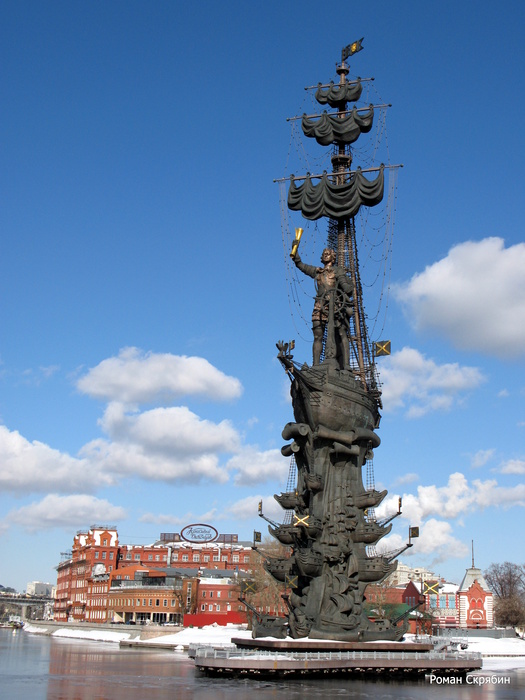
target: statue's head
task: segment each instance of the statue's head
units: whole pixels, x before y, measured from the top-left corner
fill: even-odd
[[[323,251],[321,258],[321,262],[324,264],[330,262],[335,265],[336,259],[336,254],[334,250],[330,248],[325,248]]]

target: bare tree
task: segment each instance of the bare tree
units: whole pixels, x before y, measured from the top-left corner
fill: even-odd
[[[497,597],[503,599],[525,594],[525,566],[512,563],[507,561],[502,564],[491,564],[489,568],[484,572],[484,576],[490,588]]]
[[[284,557],[289,556],[290,550],[272,538],[266,537],[263,543],[257,547],[257,551],[252,556],[252,587],[246,594],[246,598],[248,602],[259,610],[264,613],[268,608],[273,611],[279,610],[283,605],[282,595],[286,589],[285,585],[277,581],[265,570],[264,565],[265,557]]]
[[[525,624],[525,566],[515,564],[511,562],[505,562],[501,564],[492,564],[484,573],[485,578],[495,597],[495,617],[497,625],[514,627]]]

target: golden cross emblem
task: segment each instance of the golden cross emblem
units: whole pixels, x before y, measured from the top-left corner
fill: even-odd
[[[285,585],[291,588],[298,588],[298,577],[297,575],[293,576],[286,575],[285,578]]]

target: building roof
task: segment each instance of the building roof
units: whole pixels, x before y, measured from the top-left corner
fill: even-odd
[[[477,580],[482,589],[488,592],[492,592],[491,591],[483,576],[481,569],[474,567],[470,567],[466,572],[462,582],[459,587],[459,592],[467,591],[471,587],[473,583]]]

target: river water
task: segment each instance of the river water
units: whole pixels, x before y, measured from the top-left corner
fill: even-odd
[[[399,682],[350,680],[345,678],[297,679],[270,681],[207,678],[195,672],[193,662],[183,653],[169,651],[122,649],[116,644],[55,638],[0,628],[0,698],[6,700],[244,700],[256,694],[255,700],[322,700],[351,698],[358,700],[486,700],[516,700],[525,698],[525,670],[481,674],[482,679],[497,676],[509,677],[510,682],[503,685],[490,683],[455,686],[430,684],[428,680]]]

